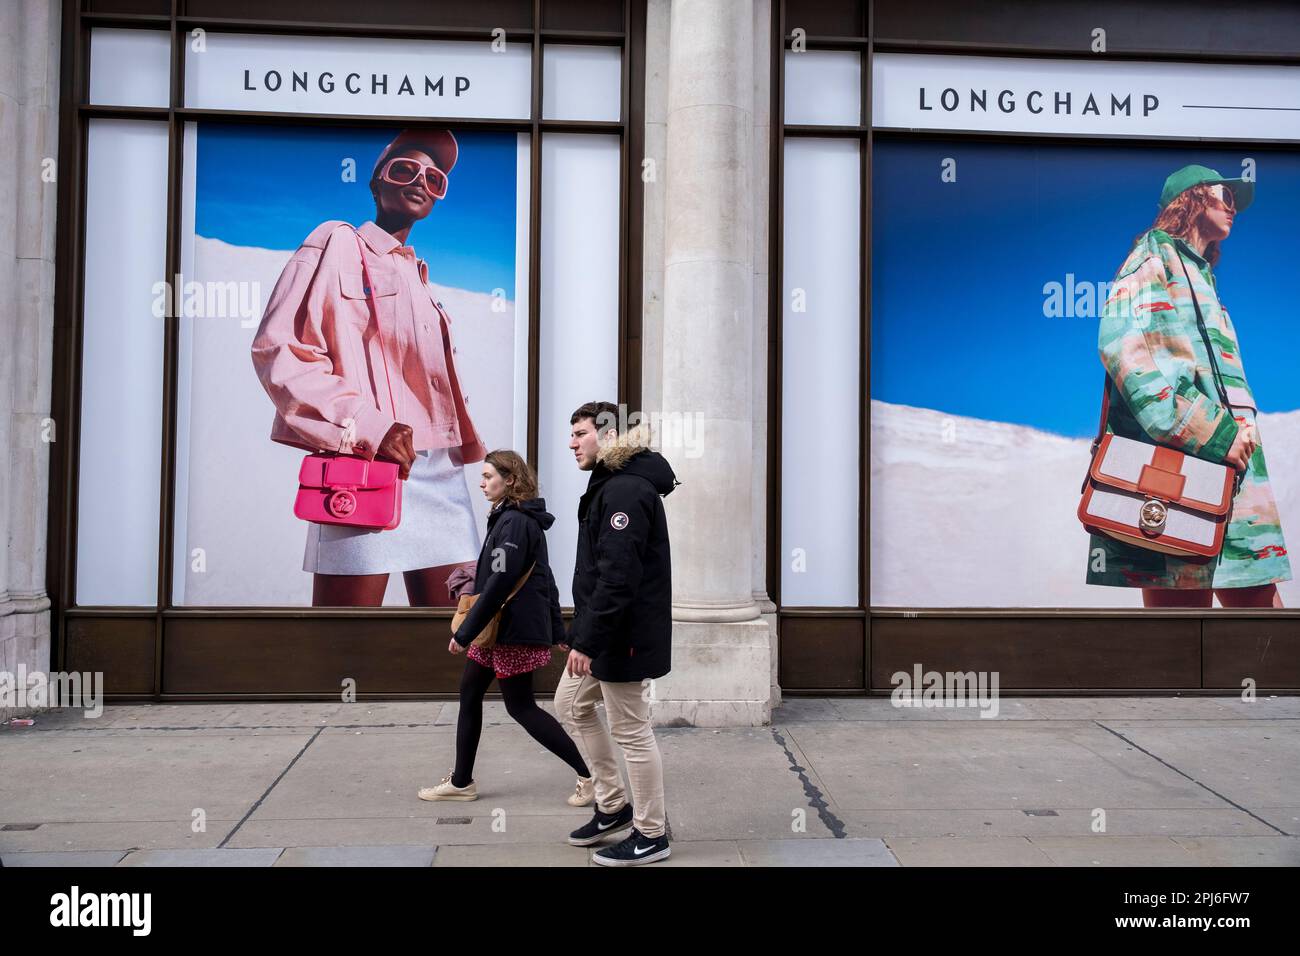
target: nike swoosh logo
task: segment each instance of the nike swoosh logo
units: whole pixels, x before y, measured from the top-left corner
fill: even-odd
[[[615,825],[618,821],[612,821],[607,824],[601,824],[597,823],[598,830],[605,830]]]
[[[634,847],[634,855],[639,856],[654,849],[655,845],[651,845],[643,848],[639,847]]]

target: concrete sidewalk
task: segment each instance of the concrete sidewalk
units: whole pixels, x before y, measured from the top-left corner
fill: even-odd
[[[745,729],[660,728],[673,856],[660,866],[721,865],[1066,865],[1300,865],[1300,698],[1267,698],[1252,702],[1220,698],[1002,699],[1000,716],[989,720],[968,709],[898,709],[887,699],[792,699],[777,711],[772,727]],[[575,782],[570,771],[508,719],[500,702],[488,704],[476,775],[481,799],[471,803],[424,803],[415,790],[435,782],[452,763],[456,703],[115,705],[93,720],[76,711],[46,712],[31,727],[0,727],[0,855],[5,865],[589,865],[591,850],[569,847],[563,837],[591,815],[564,803]]]

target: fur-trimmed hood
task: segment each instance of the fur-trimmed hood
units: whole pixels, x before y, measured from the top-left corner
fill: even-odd
[[[639,424],[632,427],[612,441],[600,447],[597,454],[597,463],[613,473],[634,474],[644,478],[652,484],[659,495],[669,494],[679,483],[667,461],[662,455],[650,448],[651,432],[647,424]]]
[[[612,441],[601,446],[597,453],[597,460],[613,471],[621,470],[635,454],[650,447],[651,435],[650,428],[645,424],[639,424],[632,427]]]

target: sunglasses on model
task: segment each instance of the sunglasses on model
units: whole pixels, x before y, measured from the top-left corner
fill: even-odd
[[[447,193],[448,181],[447,174],[432,164],[424,164],[415,159],[400,157],[391,159],[384,165],[380,176],[383,181],[399,186],[407,186],[419,180],[433,199],[443,199]]]
[[[1227,185],[1219,184],[1219,195],[1211,194],[1214,199],[1229,212],[1235,212],[1235,197],[1231,189]]]

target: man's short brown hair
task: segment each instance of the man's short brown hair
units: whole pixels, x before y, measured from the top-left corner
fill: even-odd
[[[616,404],[605,401],[586,402],[572,413],[570,423],[573,425],[584,419],[592,419],[598,434],[612,428],[619,432],[620,417],[619,408]]]

